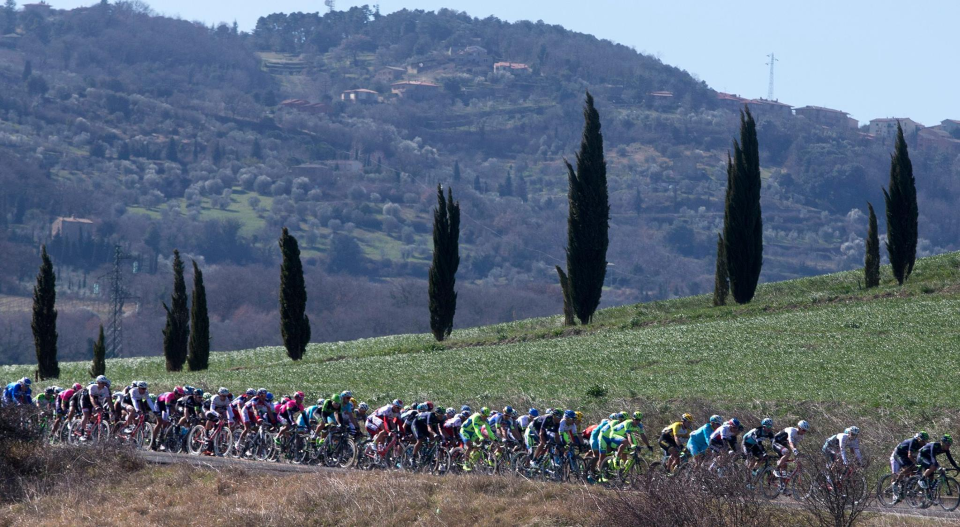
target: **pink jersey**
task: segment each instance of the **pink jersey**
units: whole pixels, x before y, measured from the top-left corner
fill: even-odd
[[[174,405],[179,398],[175,392],[167,392],[162,394],[158,397],[158,401],[163,402],[168,405]]]
[[[60,393],[59,396],[60,399],[65,402],[69,402],[69,401],[76,391],[71,388],[69,389],[65,390]]]

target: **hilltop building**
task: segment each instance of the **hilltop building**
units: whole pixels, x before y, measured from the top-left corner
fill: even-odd
[[[92,220],[84,218],[68,217],[57,217],[52,225],[51,232],[51,237],[60,236],[66,240],[76,240],[82,238],[88,238],[92,236],[94,232],[94,224]]]
[[[802,117],[820,125],[837,128],[851,128],[856,129],[859,123],[854,119],[850,118],[847,113],[839,110],[815,106],[805,106],[794,110],[797,116]]]
[[[792,106],[778,101],[760,98],[750,100],[745,103],[750,108],[751,112],[759,117],[763,117],[784,118],[793,116]]]
[[[434,97],[440,93],[440,86],[431,82],[423,81],[401,81],[391,85],[391,92],[399,97],[414,100],[425,100]]]
[[[346,102],[359,103],[375,103],[379,102],[379,95],[376,91],[367,89],[355,89],[353,90],[347,90],[341,93],[341,100]]]
[[[868,133],[878,138],[891,138],[896,137],[897,129],[897,123],[899,122],[903,130],[905,137],[911,137],[923,128],[923,125],[908,118],[880,118],[869,121]]]
[[[748,99],[732,94],[721,92],[717,92],[717,97],[719,105],[723,108],[736,111],[742,110],[744,106],[748,101]]]
[[[505,62],[496,62],[493,66],[494,72],[509,72],[514,74],[523,73],[533,73],[529,65],[521,63]]]
[[[387,66],[378,71],[374,76],[375,80],[389,83],[401,79],[407,70],[404,68],[392,66]]]

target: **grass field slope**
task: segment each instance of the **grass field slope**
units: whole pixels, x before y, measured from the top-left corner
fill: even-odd
[[[601,310],[590,327],[562,328],[560,316],[455,331],[450,340],[438,345],[430,335],[409,335],[310,345],[303,361],[291,362],[281,348],[267,347],[212,355],[210,371],[166,374],[161,357],[108,360],[107,375],[121,383],[140,378],[150,382],[152,392],[183,383],[212,388],[224,385],[234,390],[264,386],[278,393],[301,389],[313,397],[349,388],[372,405],[398,396],[406,400],[430,399],[449,405],[468,403],[579,407],[593,414],[617,403],[664,409],[673,401],[703,400],[726,405],[753,405],[758,411],[800,402],[841,404],[858,408],[931,410],[959,406],[956,373],[960,368],[960,252],[921,259],[907,284],[901,288],[887,275],[878,289],[863,290],[861,273],[854,271],[761,286],[753,304],[713,308],[708,295]],[[86,379],[88,363],[62,363],[63,382]],[[34,366],[4,366],[0,372],[7,379],[31,374]]]

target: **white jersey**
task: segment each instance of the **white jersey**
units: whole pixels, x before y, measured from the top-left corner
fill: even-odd
[[[88,388],[88,392],[91,398],[96,405],[101,405],[109,400],[111,396],[110,390],[105,385],[102,389],[96,383]]]
[[[573,437],[577,437],[577,429],[576,422],[572,420],[564,419],[560,421],[558,429],[558,433],[570,433]]]
[[[521,429],[526,429],[532,419],[532,418],[529,414],[525,414],[520,416],[517,420],[518,423]]]
[[[710,436],[710,443],[716,440],[727,441],[734,440],[737,436],[737,429],[732,425],[728,423],[724,423],[721,427],[713,431]]]
[[[221,396],[218,394],[210,398],[210,410],[220,413],[224,413],[228,416],[228,420],[232,422],[234,418],[233,410],[231,405],[232,401],[226,396]]]
[[[380,408],[375,411],[374,415],[382,420],[391,418],[395,419],[400,417],[400,413],[394,410],[394,406],[389,404]]]
[[[828,438],[823,448],[834,453],[839,453],[844,464],[848,464],[849,460],[847,454],[848,450],[853,450],[856,456],[858,463],[862,461],[859,443],[859,439],[854,437],[849,434],[842,432]]]
[[[797,445],[802,437],[799,433],[799,429],[795,427],[787,427],[775,436],[774,441],[784,446],[789,446],[790,444]]]
[[[133,407],[138,411],[141,411],[139,402],[145,402],[153,412],[157,412],[157,407],[153,399],[149,396],[149,392],[145,390],[141,393],[139,389],[132,389],[129,393]]]

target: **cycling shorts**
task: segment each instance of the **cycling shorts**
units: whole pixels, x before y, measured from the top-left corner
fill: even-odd
[[[461,429],[460,434],[461,440],[465,443],[478,441],[480,439],[480,435],[473,430],[467,430]]]
[[[292,424],[294,423],[294,419],[289,410],[285,410],[278,413],[277,417],[280,423],[284,425]]]
[[[85,412],[91,411],[94,407],[90,401],[89,397],[81,397],[80,402],[81,410]]]
[[[417,440],[424,440],[429,438],[430,436],[428,429],[428,425],[418,420],[414,422],[414,428],[413,426],[414,435]]]
[[[665,453],[669,453],[669,449],[674,449],[681,450],[681,448],[679,447],[671,434],[662,434],[659,439],[658,443],[660,447]]]
[[[765,455],[766,451],[764,447],[759,443],[749,444],[745,442],[742,445],[742,450],[745,455],[749,455],[759,459]]]
[[[210,410],[205,413],[205,415],[206,419],[215,423],[220,421],[220,414],[214,410]]]
[[[773,442],[772,445],[774,451],[778,453],[781,457],[787,455],[791,453],[789,446],[777,442]]]
[[[821,451],[822,455],[830,462],[828,463],[833,463],[840,457],[837,452],[829,448],[824,447]]]

